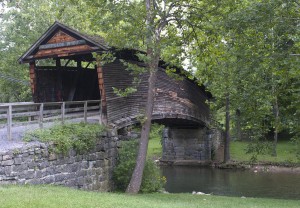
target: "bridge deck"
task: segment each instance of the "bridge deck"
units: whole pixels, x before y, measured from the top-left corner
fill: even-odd
[[[58,123],[71,122],[80,122],[101,123],[101,116],[100,112],[101,106],[101,101],[84,101],[66,102],[44,103],[18,103],[4,104],[0,105],[0,140],[11,140],[20,141],[25,133],[32,130],[40,128],[48,127]]]

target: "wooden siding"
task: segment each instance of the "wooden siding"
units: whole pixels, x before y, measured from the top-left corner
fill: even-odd
[[[193,82],[185,78],[182,80],[176,80],[168,76],[162,68],[158,72],[158,77],[156,85],[156,91],[153,115],[153,119],[164,119],[168,118],[186,120],[190,120],[196,123],[204,125],[208,122],[209,116],[209,109],[206,103],[207,97],[205,93]],[[113,91],[113,87],[120,89],[124,89],[129,86],[131,86],[132,77],[130,74],[120,62],[116,61],[103,67],[103,71],[107,101],[107,106],[108,122],[118,127],[122,127],[128,125],[138,122],[137,116],[145,111],[148,83],[148,74],[141,75],[141,82],[136,92],[127,97],[118,97]]]
[[[73,37],[67,34],[60,30],[46,43],[48,44],[59,43],[64,42],[68,42],[78,40]]]
[[[131,117],[136,117],[140,113],[142,113],[145,109],[147,89],[147,80],[145,76],[144,76],[140,85],[137,92],[127,97],[120,97],[116,95],[113,91],[113,87],[120,89],[124,89],[127,87],[131,86],[132,78],[129,73],[122,64],[118,61],[108,64],[103,67],[103,73],[106,93],[107,101],[107,107],[108,123],[116,123],[123,119],[127,119]]]
[[[42,43],[37,51],[33,54],[33,58],[39,58],[56,57],[60,57],[69,56],[73,55],[77,53],[81,53],[90,52],[94,50],[94,48],[86,43],[85,40],[79,39],[77,39],[66,33],[60,30],[58,30],[50,39],[49,41]]]

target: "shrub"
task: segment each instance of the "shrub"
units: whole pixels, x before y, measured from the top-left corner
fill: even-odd
[[[138,140],[132,140],[130,141],[123,141],[119,154],[117,165],[115,169],[114,168],[114,173],[113,178],[118,191],[125,191],[130,181],[133,171],[135,167],[138,148]],[[160,176],[160,171],[156,164],[151,160],[147,158],[145,165],[142,182],[140,191],[144,193],[148,193],[155,192],[161,189],[165,182],[165,178]]]
[[[67,154],[73,148],[76,152],[81,153],[85,152],[92,148],[96,144],[97,138],[98,140],[100,134],[104,131],[104,127],[98,124],[72,123],[68,124],[60,125],[54,125],[53,127],[46,129],[40,129],[30,132],[26,133],[24,140],[27,141],[34,141],[49,142],[54,144],[53,151],[57,153]]]

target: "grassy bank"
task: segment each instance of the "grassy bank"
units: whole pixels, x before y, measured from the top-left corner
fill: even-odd
[[[156,159],[160,158],[162,155],[162,147],[160,139],[161,138],[156,137],[149,139],[149,141],[147,155],[148,157]]]
[[[42,208],[65,208],[69,207],[76,208],[134,208],[157,208],[180,208],[185,207],[192,208],[196,207],[207,208],[216,208],[220,207],[224,208],[229,207],[237,207],[241,208],[246,207],[267,208],[268,207],[277,208],[299,207],[299,201],[295,200],[281,200],[271,199],[249,198],[224,197],[218,196],[209,196],[186,194],[162,194],[158,193],[154,194],[147,194],[131,195],[112,193],[102,193],[82,191],[63,187],[47,186],[10,186],[6,187],[0,187],[0,207],[11,208]]]
[[[295,147],[292,142],[286,141],[279,141],[277,147],[277,157],[274,157],[269,154],[262,155],[258,155],[257,158],[257,162],[261,162],[282,163],[295,163],[299,162],[295,156]],[[241,162],[250,161],[251,157],[251,154],[246,154],[246,150],[248,143],[244,141],[233,141],[230,146],[231,150],[231,159],[237,161]]]
[[[269,154],[262,155],[258,155],[257,158],[257,162],[280,163],[299,163],[299,162],[295,156],[296,152],[295,147],[293,143],[288,141],[279,141],[277,145],[277,157],[274,157]],[[249,142],[241,141],[232,141],[230,146],[230,150],[231,158],[232,160],[240,162],[249,162],[251,159],[251,154],[247,154],[246,151],[248,143]],[[162,155],[162,149],[161,142],[159,137],[153,137],[149,140],[148,151],[148,157],[153,158],[160,158]]]

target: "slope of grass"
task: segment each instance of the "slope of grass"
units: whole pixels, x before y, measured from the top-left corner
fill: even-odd
[[[148,194],[130,195],[114,193],[108,193],[90,192],[55,186],[9,186],[7,187],[0,187],[0,207],[11,208],[59,208],[130,208],[157,208],[180,208],[184,207],[193,208],[199,207],[204,208],[219,208],[217,207],[228,208],[237,207],[242,208],[246,207],[265,208],[271,207],[274,208],[288,208],[299,207],[300,201],[294,200],[279,200],[273,199],[247,198],[227,197],[184,194],[162,194],[158,193],[154,194]]]
[[[277,157],[274,157],[269,154],[262,155],[258,155],[257,160],[259,162],[265,162],[284,163],[295,163],[299,162],[295,156],[295,149],[294,144],[288,141],[279,141],[277,147]],[[246,150],[248,143],[249,142],[241,141],[233,141],[230,146],[231,150],[231,159],[234,160],[243,162],[246,161],[250,161],[251,157],[251,154],[246,154]]]
[[[147,152],[147,156],[150,158],[152,158],[156,159],[161,157],[162,155],[162,147],[161,142],[159,137],[155,137],[150,139],[149,140],[148,148]]]

